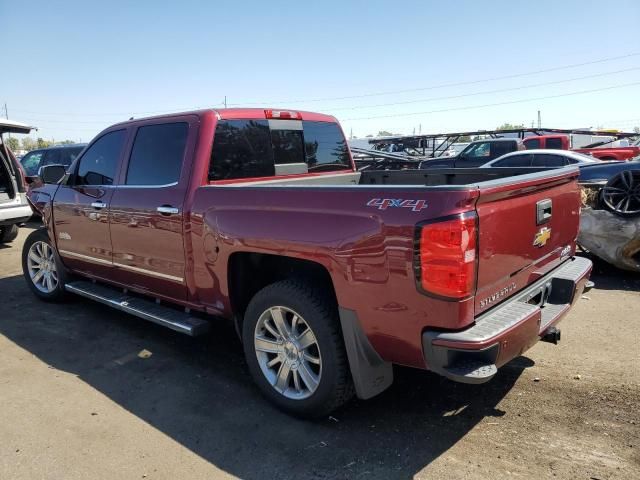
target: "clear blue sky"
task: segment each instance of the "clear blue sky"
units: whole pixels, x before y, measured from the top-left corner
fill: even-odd
[[[134,116],[219,105],[226,94],[229,105],[273,106],[320,111],[336,115],[348,131],[360,137],[383,129],[408,134],[421,125],[422,132],[493,128],[504,122],[531,124],[540,108],[544,127],[603,127],[629,130],[640,123],[640,2],[636,0],[608,3],[584,1],[353,2],[326,0],[321,2],[281,1],[80,2],[0,1],[0,43],[3,47],[5,71],[0,79],[0,109],[6,101],[10,118],[35,124],[43,138],[87,140],[109,124]],[[592,90],[600,91],[569,96],[557,96]],[[597,61],[588,65],[556,68]]]

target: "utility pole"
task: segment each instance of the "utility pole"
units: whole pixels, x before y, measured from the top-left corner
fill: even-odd
[[[224,106],[226,110],[227,107],[227,98],[225,94],[224,99]]]
[[[538,128],[541,128],[541,114],[540,110],[537,111],[538,115]]]

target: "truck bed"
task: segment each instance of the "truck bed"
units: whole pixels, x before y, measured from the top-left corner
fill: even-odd
[[[518,177],[518,181],[529,179],[541,179],[549,176],[548,169],[518,167],[520,168],[501,168],[497,169],[477,168],[437,168],[426,170],[400,170],[370,171],[339,173],[327,175],[310,175],[283,177],[272,179],[251,180],[239,182],[235,182],[216,186],[236,187],[277,186],[378,186],[382,185],[397,186],[426,186],[430,187],[447,186],[470,186],[505,179],[504,183],[512,183],[509,178]],[[563,175],[573,167],[565,169],[555,169]]]

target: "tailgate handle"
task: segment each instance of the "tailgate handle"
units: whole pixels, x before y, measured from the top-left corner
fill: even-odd
[[[537,225],[545,223],[549,221],[552,215],[552,203],[551,199],[545,199],[537,202],[536,205],[536,215]]]

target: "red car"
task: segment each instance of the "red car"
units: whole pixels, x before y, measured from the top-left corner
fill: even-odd
[[[556,326],[587,285],[592,263],[574,256],[580,206],[576,169],[572,167],[521,175],[490,169],[356,172],[341,128],[333,117],[316,113],[251,109],[206,110],[130,121],[112,126],[98,135],[68,170],[46,166],[41,172],[47,184],[31,192],[31,201],[43,215],[45,227],[29,235],[23,250],[24,277],[34,294],[44,300],[58,300],[68,293],[78,294],[187,334],[196,335],[215,327],[221,317],[233,319],[242,338],[249,370],[263,393],[280,408],[297,415],[324,415],[355,395],[366,399],[391,385],[393,363],[431,370],[458,382],[481,383],[493,378],[499,368],[542,339],[556,342],[560,336]]]
[[[593,148],[572,148],[569,135],[545,135],[529,137],[523,140],[526,149],[554,149],[571,150],[575,152],[591,155],[595,158],[605,161],[613,160],[622,161],[629,160],[636,156],[640,155],[640,147],[636,146],[622,147],[608,147],[604,146]]]

